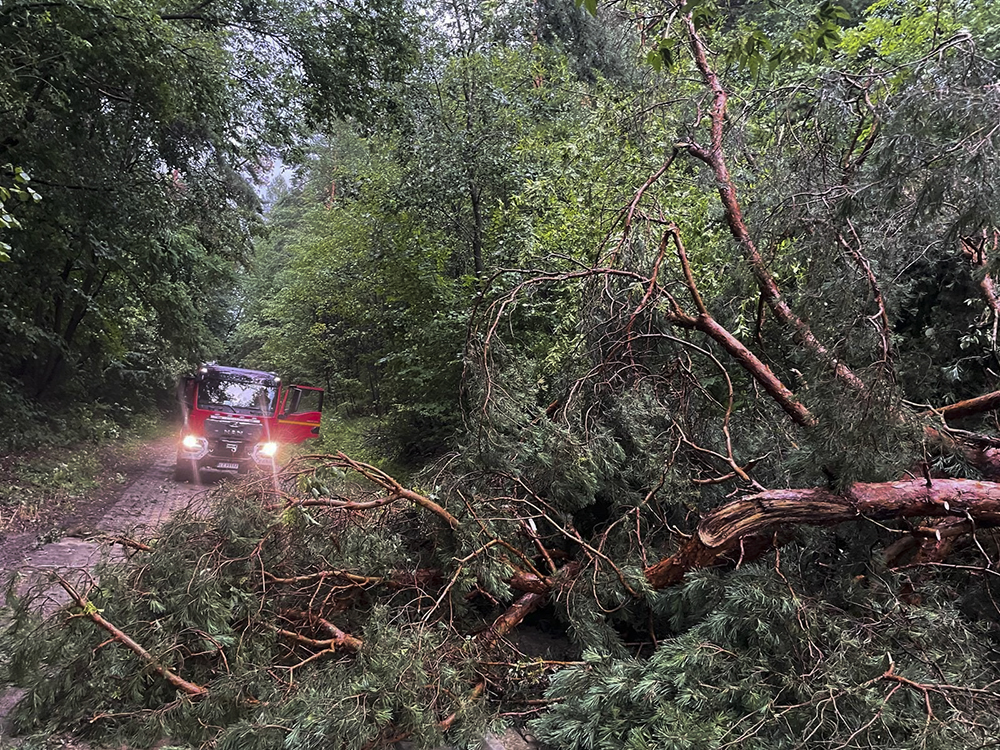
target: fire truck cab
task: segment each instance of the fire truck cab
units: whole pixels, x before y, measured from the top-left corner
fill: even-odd
[[[200,367],[197,373],[181,380],[180,393],[184,422],[177,453],[175,478],[181,481],[199,481],[202,469],[230,473],[245,473],[253,469],[274,469],[283,445],[300,443],[319,434],[323,397],[323,389],[300,385],[285,385],[275,373],[209,364]]]

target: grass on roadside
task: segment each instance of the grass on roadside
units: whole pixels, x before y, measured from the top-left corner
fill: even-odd
[[[138,457],[141,448],[150,438],[164,433],[166,428],[161,417],[148,416],[133,419],[128,427],[106,425],[82,440],[61,444],[55,441],[0,456],[0,532],[19,529],[32,524],[42,524],[49,516],[65,514],[72,511],[75,504],[103,488],[123,485],[129,480],[124,466]]]
[[[380,438],[384,427],[382,419],[371,416],[343,416],[332,410],[324,413],[320,440],[304,444],[302,452],[313,453],[329,453],[334,454],[341,451],[355,460],[375,465],[398,480],[405,483],[410,479],[414,468],[385,455],[385,442]]]

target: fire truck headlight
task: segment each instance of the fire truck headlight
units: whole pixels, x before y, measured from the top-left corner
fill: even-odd
[[[275,457],[279,448],[278,442],[268,441],[259,443],[254,447],[252,455],[255,461],[259,464],[273,466]]]
[[[181,452],[186,459],[198,460],[207,455],[209,446],[207,439],[193,434],[183,435],[181,442]]]

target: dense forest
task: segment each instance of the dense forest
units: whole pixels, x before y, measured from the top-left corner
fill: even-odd
[[[473,0],[376,0],[339,6],[305,0],[1,1],[0,14],[0,411],[33,426],[4,440],[24,448],[69,425],[169,405],[175,376],[204,359],[274,370],[328,389],[323,444],[270,480],[228,487],[212,516],[180,516],[137,549],[141,564],[102,568],[99,587],[64,582],[75,616],[40,620],[29,596],[12,598],[0,666],[6,678],[31,689],[16,718],[24,732],[73,731],[107,741],[217,748],[375,748],[408,738],[423,747],[477,745],[485,727],[517,722],[553,748],[988,748],[1000,733],[1000,422],[999,294],[993,281],[1000,263],[1000,8],[987,0],[832,2],[746,0],[484,3]],[[560,654],[534,652],[519,633],[531,628],[559,641]]]

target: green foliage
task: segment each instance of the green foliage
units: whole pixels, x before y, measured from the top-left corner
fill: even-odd
[[[0,184],[0,230],[21,228],[21,223],[8,210],[4,203],[13,197],[23,201],[41,201],[41,196],[27,184],[30,180],[30,176],[22,168],[8,163],[2,167],[3,171],[10,174],[11,180],[9,185]],[[9,262],[11,245],[0,240],[0,262]]]
[[[398,129],[388,137],[361,137],[345,125],[313,148],[293,187],[278,194],[269,215],[274,233],[258,243],[253,270],[245,277],[242,295],[246,303],[231,349],[235,358],[276,368],[326,386],[342,417],[376,416],[368,441],[382,454],[409,460],[442,452],[461,421],[462,348],[467,332],[468,311],[495,270],[567,248],[577,254],[597,237],[586,216],[592,193],[578,184],[596,176],[601,166],[594,152],[601,135],[585,129],[586,105],[566,89],[575,80],[564,57],[546,49],[519,50],[488,43],[452,51],[449,39],[428,28],[429,45],[424,69],[415,77],[412,94],[398,115]],[[546,329],[552,305],[539,307],[533,318]],[[509,33],[501,26],[473,19],[486,27],[485,35]],[[538,338],[531,346],[540,353],[552,339]],[[550,357],[549,371],[559,367]]]
[[[25,402],[13,404],[32,427],[6,435],[3,447],[4,456],[0,464],[0,530],[16,528],[24,522],[48,522],[51,517],[67,511],[94,491],[109,487],[116,488],[127,480],[121,469],[121,463],[134,455],[139,443],[159,434],[163,428],[159,418],[144,414],[111,414],[99,409],[83,406],[68,413],[61,410],[58,415],[47,414]]]
[[[555,674],[547,694],[553,709],[530,725],[539,738],[559,748],[710,748],[729,742],[740,748],[792,748],[811,737],[843,747],[895,746],[944,748],[975,745],[996,732],[1000,715],[982,705],[973,723],[966,714],[977,686],[991,685],[998,675],[981,646],[989,631],[964,619],[953,607],[952,593],[943,589],[921,609],[909,609],[895,597],[899,579],[874,576],[817,590],[808,583],[809,570],[792,570],[750,566],[721,580],[715,575],[692,576],[682,588],[666,594],[665,610],[684,608],[699,612],[697,623],[662,641],[649,658],[613,657],[601,649],[584,652],[584,663]],[[926,697],[934,716],[925,715],[925,695],[915,684],[969,686],[969,691],[931,688]],[[903,684],[885,676],[888,671],[912,682]]]
[[[989,4],[694,2],[683,4],[728,95],[722,143],[732,185],[697,158],[712,144],[711,91],[694,59],[684,15],[632,2],[637,41],[623,27],[615,49],[579,7],[452,4],[419,28],[420,48],[390,47],[373,77],[401,82],[334,109],[357,116],[312,139],[290,181],[275,180],[261,234],[238,160],[262,156],[220,113],[245,112],[253,134],[280,134],[284,110],[327,125],[332,112],[303,94],[313,83],[347,97],[345,79],[313,69],[326,47],[351,72],[397,28],[375,13],[308,37],[303,7],[286,30],[299,58],[282,73],[264,74],[266,57],[252,57],[250,89],[218,83],[232,49],[209,31],[231,27],[232,14],[181,27],[100,4],[101,31],[121,46],[122,70],[154,93],[148,128],[116,130],[115,97],[65,103],[45,89],[46,125],[67,120],[60,107],[91,112],[103,144],[142,143],[143,180],[81,156],[72,167],[102,181],[80,195],[55,156],[43,192],[69,224],[88,216],[86,237],[63,232],[25,201],[21,241],[0,272],[41,278],[38,288],[0,287],[0,327],[17,387],[36,382],[36,350],[101,373],[121,393],[153,387],[190,355],[227,349],[233,359],[328,388],[325,447],[409,464],[456,449],[414,477],[461,521],[453,533],[423,511],[367,507],[372,516],[306,506],[268,510],[258,499],[228,494],[212,518],[181,518],[166,528],[144,567],[106,567],[92,604],[188,679],[210,687],[206,701],[186,703],[123,648],[104,646],[84,618],[39,626],[20,602],[11,614],[9,674],[32,689],[18,719],[35,732],[81,725],[101,739],[151,742],[160,736],[233,748],[364,746],[401,730],[428,747],[443,742],[439,720],[460,710],[447,742],[473,742],[511,674],[477,636],[515,601],[512,573],[562,567],[541,618],[585,658],[553,676],[534,732],[557,748],[975,747],[997,734],[994,584],[970,581],[963,568],[887,573],[876,556],[914,527],[866,523],[745,541],[717,571],[693,573],[675,590],[653,591],[643,571],[675,550],[705,512],[763,487],[829,487],[893,480],[918,467],[973,476],[966,457],[926,445],[919,410],[997,388],[996,323],[980,284],[996,270],[998,89],[997,11]],[[315,653],[276,634],[293,610],[318,601],[336,625],[364,640],[360,655]],[[75,8],[51,27],[31,15],[46,49],[74,48],[87,71],[107,72],[108,59],[83,43],[86,12]],[[362,497],[359,482],[325,469],[287,489],[315,501]],[[828,354],[768,311],[759,263]],[[764,366],[819,423],[796,425],[761,386]],[[392,582],[316,581],[300,588],[275,581],[334,567]],[[181,37],[203,54],[191,68],[146,70]],[[703,331],[707,314],[757,357],[757,371]],[[8,157],[38,176],[47,148]],[[831,357],[865,381],[859,390],[831,374]],[[997,554],[984,532],[963,564]],[[781,554],[750,565],[755,543],[779,546]],[[491,699],[463,702],[485,673]],[[981,239],[985,262],[970,263],[962,249]],[[302,69],[307,89],[272,87]],[[412,586],[392,578],[401,571],[431,571]],[[675,227],[685,246],[684,266],[665,232]],[[246,102],[257,91],[271,95],[259,113]],[[72,143],[96,143],[75,120]],[[732,238],[744,220],[755,247]],[[74,303],[86,313],[67,338]],[[264,4],[270,30],[280,5]],[[12,389],[3,404],[29,404]],[[359,57],[344,29],[359,33]],[[739,200],[738,217],[719,198]]]
[[[303,523],[287,513],[264,512],[258,503],[229,497],[212,518],[178,517],[163,527],[143,566],[107,565],[99,570],[101,585],[88,594],[95,612],[124,629],[166,667],[179,671],[186,679],[209,686],[209,697],[199,701],[173,700],[173,689],[127,648],[102,643],[106,634],[84,617],[40,621],[31,612],[32,596],[7,595],[11,617],[5,627],[5,677],[30,689],[14,720],[22,731],[46,733],[75,726],[81,711],[100,716],[85,733],[104,742],[115,738],[145,745],[164,735],[189,746],[209,741],[226,748],[322,747],[332,743],[358,750],[390,732],[406,732],[422,747],[441,743],[439,720],[457,709],[459,722],[451,736],[459,743],[474,743],[488,718],[482,705],[463,700],[476,683],[474,648],[442,623],[422,623],[419,589],[383,587],[368,589],[335,586],[323,596],[337,603],[336,624],[364,641],[360,654],[347,651],[305,661],[312,651],[276,634],[276,628],[293,628],[287,611],[307,608],[314,591],[261,580],[261,567],[276,576],[306,570],[323,560],[344,556],[369,576],[415,569],[423,527],[398,519],[413,530],[404,538],[384,524],[382,530],[342,527],[335,517],[319,514]]]
[[[15,0],[0,9],[0,101],[5,126],[0,134],[0,164],[7,164],[0,182],[0,230],[22,225],[16,245],[4,242],[0,280],[0,354],[5,382],[27,398],[63,402],[79,398],[141,404],[166,386],[188,363],[216,356],[233,324],[231,296],[237,268],[248,259],[252,236],[260,230],[259,203],[252,184],[271,169],[277,156],[293,156],[314,128],[348,114],[368,123],[383,109],[389,87],[409,65],[408,20],[397,2],[367,3],[363,11],[282,0],[248,4],[220,0],[203,3],[63,2],[39,4]],[[27,182],[29,172],[46,199],[43,205]],[[24,200],[14,213],[12,198]]]

